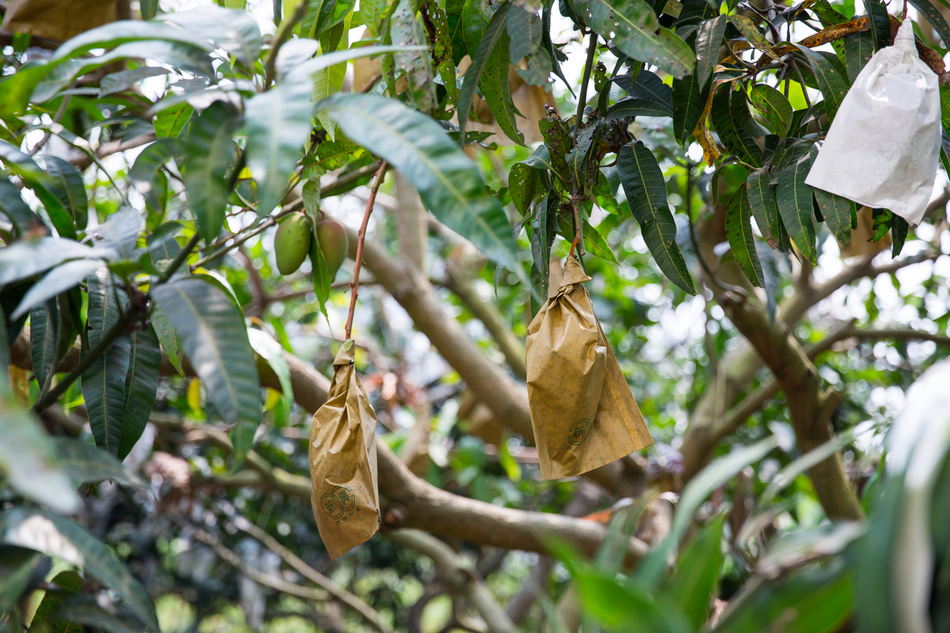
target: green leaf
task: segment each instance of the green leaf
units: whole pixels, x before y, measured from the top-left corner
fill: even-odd
[[[712,492],[734,476],[745,467],[762,459],[778,445],[775,437],[769,437],[754,444],[737,449],[725,456],[714,460],[692,479],[683,490],[675,512],[669,534],[658,546],[653,548],[644,559],[635,573],[635,578],[649,587],[654,587],[666,568],[669,555],[677,550],[698,508]]]
[[[99,96],[102,97],[124,91],[145,79],[169,74],[171,70],[164,68],[149,66],[144,66],[137,68],[111,73],[102,78],[99,84],[100,89]]]
[[[125,208],[110,215],[103,224],[88,233],[102,243],[101,247],[111,254],[106,257],[112,261],[132,260],[135,256],[135,251],[140,237],[145,227],[145,222],[140,212],[132,208]]]
[[[304,18],[301,23],[300,32],[302,36],[312,39],[317,39],[325,32],[345,19],[355,6],[355,0],[315,0],[310,3]]]
[[[14,235],[19,237],[29,232],[33,228],[44,226],[42,221],[23,200],[19,190],[13,182],[6,178],[0,176],[0,212],[7,216],[14,228]]]
[[[824,99],[824,106],[825,110],[830,122],[833,118],[848,91],[848,84],[847,75],[836,57],[823,55],[804,46],[795,44],[799,50],[808,62],[815,76],[816,81]]]
[[[940,36],[943,41],[944,47],[950,46],[950,27],[942,14],[936,5],[928,0],[909,0],[909,3],[922,15],[928,20]]]
[[[61,237],[68,238],[76,238],[75,222],[73,217],[49,188],[52,182],[50,176],[38,166],[32,158],[17,147],[0,139],[0,159],[7,168],[20,178],[27,187],[31,188],[44,206],[54,227]]]
[[[845,247],[849,246],[851,242],[852,221],[851,222],[854,203],[844,198],[814,187],[813,192],[819,208],[829,228],[838,241]]]
[[[212,45],[194,40],[194,34],[178,27],[160,22],[146,22],[135,20],[123,20],[113,22],[97,28],[86,31],[61,45],[51,57],[50,62],[54,63],[82,55],[94,49],[102,48],[109,49],[126,43],[156,40],[179,43],[187,46],[201,49],[209,53],[213,51]]]
[[[531,222],[532,230],[530,237],[530,241],[533,260],[533,272],[537,273],[534,286],[538,289],[537,295],[546,297],[549,283],[550,271],[550,253],[553,242],[556,236],[556,216],[559,204],[559,200],[556,192],[552,190],[542,197],[535,205]]]
[[[81,378],[81,387],[92,432],[98,446],[113,455],[118,455],[123,436],[126,377],[131,368],[131,339],[126,333],[118,337],[109,348],[84,371]],[[102,270],[88,278],[87,287],[89,302],[83,352],[83,357],[104,338],[115,326],[119,319],[121,312],[129,308],[129,302],[125,292],[116,286],[108,270]]]
[[[495,197],[488,194],[479,171],[437,123],[421,114],[410,111],[397,102],[372,95],[340,94],[319,103],[318,109],[329,112],[349,138],[384,158],[398,169],[417,190],[426,206],[439,220],[474,243],[489,259],[512,270],[526,286],[530,284],[521,266],[506,215]]]
[[[168,319],[158,306],[155,306],[151,313],[151,324],[156,335],[160,343],[160,347],[169,360],[172,365],[181,376],[185,375],[184,369],[182,363],[182,351],[180,342],[171,324]]]
[[[143,433],[155,400],[159,379],[159,375],[162,357],[158,339],[151,327],[134,330],[131,336],[130,356],[128,366],[128,373],[125,380],[122,414],[123,421],[117,457],[122,460],[132,449]]]
[[[685,146],[687,140],[692,134],[700,120],[708,95],[708,90],[702,90],[695,75],[690,75],[684,78],[674,79],[672,83],[672,112],[674,137],[680,144]]]
[[[909,225],[906,220],[897,214],[893,214],[891,225],[892,247],[892,257],[896,258],[900,253],[906,240],[909,228]]]
[[[750,92],[752,102],[762,115],[774,133],[783,137],[787,134],[791,121],[793,111],[790,102],[781,92],[766,84],[760,83],[753,86]]]
[[[38,385],[41,390],[45,389],[51,372],[55,373],[54,364],[59,360],[57,340],[57,335],[59,331],[59,316],[57,302],[51,301],[45,305],[34,308],[30,315],[30,332],[31,358],[33,369]]]
[[[4,437],[0,445],[0,472],[11,488],[19,494],[45,505],[58,512],[70,514],[76,512],[81,505],[70,480],[57,462],[55,446],[38,421],[31,414],[8,402],[0,411],[0,436]]]
[[[249,68],[253,67],[262,50],[263,42],[260,30],[254,17],[244,10],[229,10],[213,5],[209,5],[190,10],[170,13],[162,16],[162,21],[177,24],[200,39],[210,41],[218,48],[224,49]]]
[[[183,102],[161,110],[156,114],[154,122],[154,127],[157,137],[161,140],[168,137],[177,137],[181,132],[195,110],[188,102]],[[153,144],[148,147],[153,147],[157,144]]]
[[[584,610],[608,627],[611,631],[645,631],[671,633],[686,633],[691,631],[689,624],[679,612],[670,609],[665,601],[652,595],[643,587],[629,581],[625,582],[617,579],[615,574],[607,573],[586,566],[575,571],[573,575]]]
[[[723,43],[727,21],[727,16],[718,16],[711,19],[703,21],[697,29],[696,42],[696,70],[695,75],[699,86],[705,86],[719,60],[719,50]]]
[[[723,527],[728,514],[721,512],[690,541],[685,545],[678,558],[676,569],[670,572],[661,586],[662,593],[667,596],[676,608],[687,617],[695,630],[699,630],[706,621],[716,589],[719,584],[719,572],[723,562],[722,545]]]
[[[634,79],[630,80],[629,75],[622,75],[615,78],[614,82],[635,99],[650,101],[660,106],[667,112],[667,116],[673,116],[672,95],[672,88],[667,85],[653,72],[641,70]]]
[[[543,22],[541,18],[536,12],[527,10],[523,7],[515,6],[509,15],[506,28],[509,38],[509,58],[511,63],[517,66],[522,59],[527,58],[527,69],[517,68],[518,74],[529,84],[542,86],[546,85],[553,68],[552,60],[547,51],[544,42]]]
[[[178,278],[153,288],[150,294],[172,325],[180,340],[183,349],[219,415],[227,422],[236,424],[232,431],[235,462],[239,466],[252,446],[254,434],[261,420],[260,389],[257,370],[243,318],[230,298],[213,282],[200,275]]]
[[[9,546],[0,546],[0,613],[13,614],[14,608],[21,598],[33,579],[36,564],[40,558],[39,554],[32,550]],[[6,631],[18,631],[17,627]],[[12,622],[8,618],[7,623]]]
[[[52,270],[31,287],[10,317],[15,320],[29,312],[33,307],[54,297],[77,285],[89,275],[105,265],[103,261],[91,259],[84,259],[65,263]]]
[[[753,216],[761,232],[772,248],[786,253],[790,247],[788,236],[780,215],[776,201],[775,192],[770,183],[770,174],[766,166],[749,174],[747,181],[748,197]]]
[[[250,344],[255,353],[265,360],[267,364],[277,377],[280,384],[284,406],[285,416],[289,415],[293,402],[293,392],[290,369],[281,346],[273,337],[258,329],[251,328],[247,330]]]
[[[72,259],[100,257],[107,253],[102,249],[89,247],[69,239],[43,237],[37,239],[16,242],[0,250],[0,285],[6,285],[18,280],[30,277]]]
[[[774,60],[779,61],[779,56],[772,49],[770,43],[759,30],[755,22],[748,17],[740,15],[731,15],[727,17],[731,24],[736,27],[739,31],[753,47],[765,53]]]
[[[427,113],[432,112],[436,105],[434,78],[435,73],[426,45],[428,41],[422,24],[416,15],[417,0],[399,0],[392,12],[390,19],[390,36],[392,44],[397,46],[413,47],[414,50],[396,52],[393,56],[395,68],[402,72],[407,82],[412,102],[418,110]],[[317,100],[333,93],[314,95]]]
[[[848,35],[843,39],[845,55],[845,60],[846,68],[850,83],[854,82],[857,76],[874,53],[874,36],[869,30]]]
[[[191,210],[197,220],[200,233],[206,244],[212,244],[221,230],[230,194],[228,177],[238,152],[233,136],[239,125],[238,113],[235,107],[226,101],[216,101],[197,117],[189,127],[189,131],[185,144],[185,159],[182,166],[182,175]]]
[[[655,156],[640,142],[620,148],[618,168],[628,203],[633,215],[639,224],[645,241],[659,267],[672,282],[689,294],[695,294],[694,284],[676,241],[676,226],[668,206],[666,185]]]
[[[88,200],[84,181],[81,175],[73,165],[63,159],[50,155],[43,156],[49,178],[47,180],[47,187],[69,213],[76,227],[82,230],[86,229],[88,212]]]
[[[754,287],[764,287],[764,277],[760,261],[756,252],[754,237],[751,224],[751,210],[746,187],[741,187],[731,198],[725,221],[725,227],[729,244],[738,264]]]
[[[671,30],[661,27],[653,8],[642,0],[572,0],[572,7],[578,15],[583,15],[588,25],[624,54],[636,60],[650,63],[677,78],[681,78],[694,71],[695,55],[691,47]]]
[[[333,278],[327,262],[317,240],[313,239],[310,244],[309,257],[311,261],[312,269],[311,278],[319,310],[329,322],[329,316],[326,308],[326,304],[329,299]]]
[[[388,2],[385,0],[360,0],[359,12],[362,22],[366,27],[370,34],[375,38],[379,38],[382,32],[383,21],[388,11]]]
[[[328,67],[319,71],[312,76],[314,84],[312,98],[314,102],[319,101],[331,95],[341,91],[345,80],[346,64],[340,63]],[[331,28],[320,36],[320,48],[324,53],[335,52],[340,48],[345,48],[348,44],[348,34],[347,21]],[[335,141],[335,126],[330,118],[326,114],[318,113],[317,117],[321,125],[326,130],[331,141]]]
[[[159,0],[140,0],[140,12],[143,20],[153,20],[157,14],[159,7]]]
[[[632,98],[623,99],[610,106],[604,117],[604,121],[610,121],[637,116],[669,117],[673,114],[662,105],[652,101]]]
[[[853,608],[853,573],[840,558],[821,566],[805,568],[782,575],[781,579],[752,581],[754,585],[733,601],[713,631],[717,633],[737,633],[751,631],[775,630],[778,617],[782,619],[781,631],[788,633],[828,633],[839,630],[850,618]]]
[[[584,225],[583,234],[585,250],[611,263],[620,266],[619,261],[603,235],[585,219],[583,221]]]
[[[64,603],[68,600],[71,594],[75,595],[82,590],[83,579],[80,574],[72,570],[58,572],[49,582],[49,586],[57,588],[55,590],[48,588],[44,593],[31,622],[29,633],[82,633],[80,623],[63,620],[59,615]]]
[[[814,219],[812,188],[805,184],[805,179],[812,163],[810,154],[806,154],[778,172],[776,199],[781,218],[791,240],[802,255],[812,263],[817,263],[816,234]]]
[[[523,135],[518,131],[507,76],[509,39],[506,28],[506,20],[511,8],[511,4],[504,4],[492,15],[490,20],[476,34],[480,39],[471,64],[465,73],[457,107],[460,135],[464,144],[464,133],[476,86],[480,86],[490,110],[501,128],[509,138],[520,144],[524,144]],[[475,21],[477,25],[482,25],[482,13],[478,5],[470,10],[469,4],[477,5],[480,3],[466,3],[466,12],[477,14],[467,19]]]
[[[81,568],[124,601],[142,621],[158,630],[158,624],[153,606],[144,588],[110,550],[92,534],[73,521],[60,515],[34,509],[14,508],[0,513],[0,538],[2,542],[42,552],[62,559]]]
[[[140,475],[125,465],[112,455],[76,438],[59,437],[53,439],[55,447],[56,464],[75,484],[86,483],[94,483],[108,480],[146,490],[150,487],[148,482]]]
[[[271,90],[248,99],[245,104],[245,118],[247,130],[246,158],[248,167],[258,186],[259,203],[257,211],[261,215],[268,214],[280,203],[302,152],[303,147],[310,135],[312,124],[312,87],[309,81],[300,81],[289,77]]]
[[[748,109],[744,93],[727,89],[717,92],[710,114],[711,121],[727,150],[736,156],[743,162],[754,167],[759,167],[761,151],[749,130],[752,122],[751,115]]]

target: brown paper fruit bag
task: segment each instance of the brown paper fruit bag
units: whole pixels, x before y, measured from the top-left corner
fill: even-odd
[[[336,558],[370,538],[378,529],[380,520],[377,481],[377,468],[375,431],[377,420],[355,370],[354,361],[353,340],[347,340],[334,359],[334,374],[326,403],[314,414],[310,439],[309,456],[312,487],[311,499],[312,507],[321,537],[331,557]]]
[[[641,413],[593,311],[591,300],[582,283],[590,280],[573,257],[568,257],[557,292],[550,297],[529,325],[526,346],[527,382],[530,412],[537,446],[542,479],[553,479],[580,475],[652,444],[652,440]]]

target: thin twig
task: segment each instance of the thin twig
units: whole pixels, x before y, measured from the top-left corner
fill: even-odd
[[[580,245],[579,253],[583,254],[584,250],[583,249],[581,227],[580,216],[576,199],[572,195],[572,206],[575,229],[575,236],[572,242],[569,254],[569,257],[573,257],[576,248]]]
[[[598,36],[595,32],[590,31],[591,40],[589,44],[588,53],[584,68],[584,73],[581,85],[574,125],[574,137],[577,138],[581,125],[582,118],[587,98],[587,89],[593,67],[593,61],[596,51]]]
[[[310,3],[304,0],[300,0],[293,14],[288,18],[282,21],[274,38],[264,63],[264,82],[263,87],[265,91],[269,89],[274,80],[276,61],[279,50],[290,38],[297,23],[299,23],[305,16]]]
[[[349,340],[351,336],[351,329],[354,316],[359,284],[359,278],[362,262],[362,256],[368,222],[373,209],[376,196],[388,166],[384,159],[380,165],[373,185],[368,198],[362,223],[359,231],[351,291],[351,297],[348,315],[345,327],[345,339]]]

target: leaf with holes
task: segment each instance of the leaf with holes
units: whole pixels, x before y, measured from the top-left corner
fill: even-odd
[[[207,108],[191,123],[185,143],[185,157],[182,167],[182,175],[190,208],[197,220],[200,233],[207,244],[214,242],[221,230],[230,194],[228,176],[238,152],[233,136],[239,125],[239,116],[235,107],[226,101],[216,101]]]
[[[695,65],[695,55],[691,47],[671,30],[661,26],[652,6],[641,0],[572,0],[572,7],[578,15],[583,15],[588,25],[624,54],[639,61],[648,62],[677,78],[681,78],[691,73]]]
[[[235,461],[239,466],[251,447],[255,431],[261,420],[260,391],[258,374],[243,318],[231,299],[217,284],[201,275],[175,278],[166,284],[152,288],[150,295],[170,322],[179,338],[183,349],[215,409],[222,419],[235,425],[232,431]]]
[[[666,185],[655,156],[640,142],[622,146],[618,161],[618,170],[631,212],[639,224],[644,238],[651,253],[664,274],[679,287],[689,294],[695,294],[694,284],[676,241],[676,226],[668,206]]]
[[[741,186],[730,200],[726,216],[725,227],[729,244],[738,264],[752,284],[757,287],[764,287],[764,277],[760,261],[756,252],[754,235],[752,231],[751,220],[752,215],[746,188]]]

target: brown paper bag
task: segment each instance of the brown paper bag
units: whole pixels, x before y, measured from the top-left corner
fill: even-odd
[[[588,293],[581,283],[590,280],[573,257],[568,257],[556,294],[550,297],[529,325],[526,346],[527,382],[530,411],[543,479],[555,479],[582,474],[648,446],[653,442],[636,402],[597,320]]]
[[[334,374],[326,403],[314,414],[310,439],[309,456],[312,485],[311,503],[320,534],[329,553],[334,559],[370,538],[378,529],[380,520],[377,481],[377,466],[375,430],[377,421],[354,367],[353,340],[347,340],[334,359]]]

